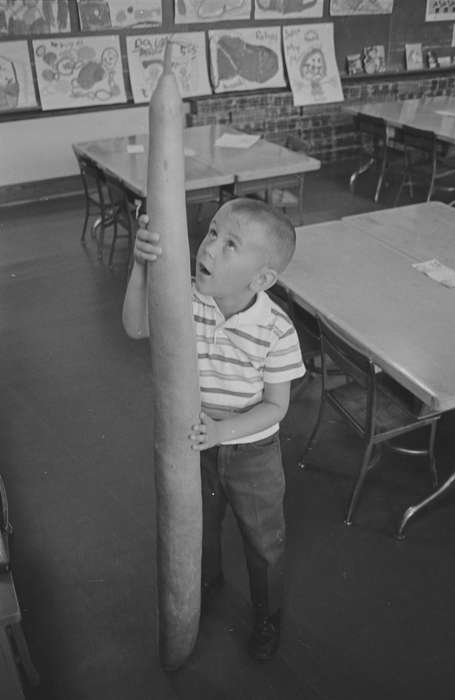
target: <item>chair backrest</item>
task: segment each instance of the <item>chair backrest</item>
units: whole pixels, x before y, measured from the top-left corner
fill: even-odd
[[[101,205],[104,206],[103,181],[103,177],[98,168],[82,157],[78,156],[79,167],[85,195],[88,199],[92,199],[91,194],[95,192]]]
[[[431,131],[424,130],[409,126],[403,125],[402,130],[402,140],[405,148],[409,148],[416,149],[422,152],[432,155],[436,152],[437,142],[435,134]]]
[[[320,335],[322,356],[323,360],[323,377],[326,378],[326,372],[324,355],[330,357],[340,371],[357,382],[361,386],[367,390],[374,390],[375,369],[373,361],[355,347],[323,318],[318,315],[318,322]]]
[[[381,118],[358,113],[354,118],[354,122],[357,130],[361,133],[367,134],[377,140],[386,141],[387,137],[387,132],[385,120]]]
[[[107,175],[106,180],[107,189],[109,194],[110,203],[118,223],[120,223],[132,236],[134,229],[134,219],[132,211],[134,206],[128,195],[127,190],[116,180]]]

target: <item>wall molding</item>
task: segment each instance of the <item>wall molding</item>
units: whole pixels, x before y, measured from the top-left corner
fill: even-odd
[[[3,207],[61,198],[71,196],[82,196],[83,192],[80,175],[76,175],[22,183],[14,185],[8,185],[0,187],[0,206]]]

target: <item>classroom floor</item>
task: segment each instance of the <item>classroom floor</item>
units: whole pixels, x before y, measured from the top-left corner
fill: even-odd
[[[455,493],[449,494],[441,506],[410,524],[406,541],[398,542],[392,536],[402,510],[429,492],[430,484],[425,462],[391,455],[367,479],[353,527],[344,527],[343,515],[361,453],[359,440],[339,418],[329,413],[324,430],[304,469],[298,466],[299,455],[316,417],[320,380],[314,379],[298,394],[281,428],[287,485],[286,514],[288,531],[287,580],[282,642],[277,658],[267,665],[254,664],[244,651],[250,624],[246,573],[240,539],[231,515],[225,526],[225,588],[201,622],[198,644],[187,666],[175,674],[162,672],[157,658],[153,471],[150,456],[149,406],[150,402],[148,343],[130,341],[122,330],[120,314],[125,284],[125,257],[120,247],[113,271],[97,261],[93,240],[81,247],[82,199],[73,198],[0,210],[0,247],[2,339],[0,346],[0,430],[2,453],[0,468],[6,482],[15,529],[13,571],[23,614],[23,627],[41,679],[41,688],[27,691],[29,700],[351,700],[452,699],[454,682],[455,612]],[[362,181],[355,197],[347,189],[347,168],[325,168],[306,179],[306,224],[373,208],[368,175]],[[436,449],[442,476],[452,468],[455,415],[450,412],[441,421]],[[393,193],[389,188],[380,206],[390,206]]]

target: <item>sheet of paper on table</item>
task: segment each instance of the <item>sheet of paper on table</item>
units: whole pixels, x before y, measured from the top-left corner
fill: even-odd
[[[455,270],[444,265],[436,259],[434,259],[419,263],[413,264],[413,267],[417,270],[425,274],[432,279],[445,286],[451,288],[455,287]]]
[[[258,141],[261,137],[260,134],[234,134],[225,132],[215,141],[215,145],[219,147],[232,148],[248,148]]]

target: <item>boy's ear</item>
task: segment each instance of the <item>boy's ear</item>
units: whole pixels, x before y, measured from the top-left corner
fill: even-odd
[[[264,291],[268,289],[273,286],[276,282],[278,277],[278,273],[274,270],[270,268],[265,268],[258,273],[252,281],[250,285],[251,290],[256,293],[260,291]]]

